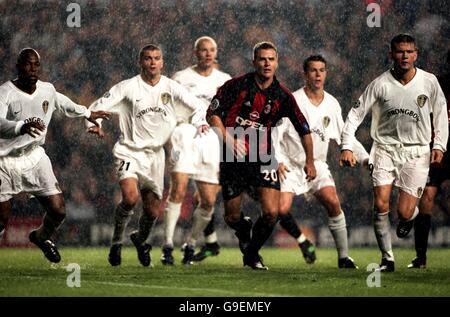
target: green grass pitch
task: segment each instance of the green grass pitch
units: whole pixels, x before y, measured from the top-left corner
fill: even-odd
[[[242,258],[237,248],[223,248],[219,256],[208,258],[203,262],[192,266],[184,266],[179,263],[182,257],[180,250],[175,251],[176,265],[171,267],[164,266],[159,262],[160,249],[156,248],[152,251],[153,267],[149,268],[142,267],[138,262],[134,248],[123,248],[121,267],[111,267],[107,261],[108,248],[69,248],[61,247],[62,262],[57,265],[51,265],[38,249],[0,249],[0,296],[142,296],[165,297],[267,297],[340,296],[450,296],[450,249],[429,249],[427,269],[414,270],[405,268],[415,254],[411,249],[394,249],[396,260],[396,272],[380,274],[380,287],[368,287],[366,281],[370,272],[366,270],[368,263],[379,263],[379,251],[373,248],[351,249],[350,254],[359,266],[359,270],[337,270],[336,250],[332,249],[317,249],[318,261],[312,265],[306,265],[298,249],[286,249],[264,248],[261,253],[270,271],[254,271],[247,267],[242,267]],[[80,287],[68,287],[66,282],[69,274],[65,267],[70,263],[77,263],[80,267]]]

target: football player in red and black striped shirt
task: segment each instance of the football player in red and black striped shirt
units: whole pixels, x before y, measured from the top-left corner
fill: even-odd
[[[313,158],[313,146],[308,123],[298,107],[294,98],[287,88],[281,85],[275,77],[275,72],[278,66],[278,54],[276,46],[269,42],[262,42],[255,45],[253,52],[253,64],[255,71],[228,81],[220,88],[212,101],[208,111],[208,121],[225,144],[220,169],[220,180],[225,208],[225,220],[228,225],[235,230],[239,241],[239,245],[244,256],[244,264],[254,269],[268,270],[260,258],[259,251],[272,232],[277,220],[278,212],[280,183],[278,177],[278,165],[275,159],[271,143],[271,128],[283,117],[288,117],[293,124],[300,137],[306,153],[305,171],[309,180],[315,179],[316,173]],[[240,208],[242,195],[245,191],[261,202],[262,214],[252,227],[251,219],[242,215]]]

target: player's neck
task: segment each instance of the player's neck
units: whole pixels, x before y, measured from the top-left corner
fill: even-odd
[[[161,76],[160,74],[153,76],[146,76],[145,74],[141,74],[141,77],[144,82],[152,86],[154,86],[158,84],[161,78]]]
[[[26,93],[31,95],[32,94],[35,92],[36,88],[36,84],[30,84],[23,81],[19,79],[15,79],[11,81],[17,88]]]
[[[403,69],[396,68],[394,67],[391,71],[391,73],[395,79],[399,81],[402,85],[405,85],[411,81],[415,76],[417,71],[416,67],[414,67],[406,71],[402,70]]]
[[[322,88],[318,89],[314,89],[306,85],[304,90],[306,95],[312,104],[316,106],[319,106],[322,102],[324,98],[324,89]]]
[[[207,77],[208,76],[213,72],[213,67],[211,66],[202,66],[198,64],[193,67],[194,71],[198,73],[199,75]]]
[[[270,78],[259,76],[256,72],[255,77],[255,81],[257,85],[261,90],[265,90],[266,89],[273,83],[274,79],[275,78],[271,77]]]

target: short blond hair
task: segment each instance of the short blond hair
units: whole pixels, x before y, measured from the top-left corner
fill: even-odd
[[[194,44],[194,49],[197,50],[198,50],[201,42],[206,41],[210,41],[217,50],[217,44],[213,38],[208,36],[202,36],[197,39]]]
[[[271,42],[267,41],[263,41],[256,44],[253,49],[253,59],[256,60],[257,53],[261,50],[266,49],[273,49],[276,53],[277,57],[278,55],[278,50],[276,46]]]

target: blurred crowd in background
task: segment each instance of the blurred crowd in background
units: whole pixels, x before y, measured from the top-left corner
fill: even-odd
[[[251,71],[252,48],[258,41],[267,40],[275,43],[279,50],[279,62],[278,79],[293,91],[304,85],[300,75],[303,60],[311,54],[321,54],[328,60],[328,77],[325,89],[340,101],[345,118],[352,105],[370,82],[390,66],[388,55],[390,39],[399,32],[407,32],[416,37],[419,47],[418,66],[439,76],[450,71],[445,58],[450,48],[450,15],[447,1],[397,0],[374,1],[362,0],[329,1],[311,0],[240,0],[202,1],[197,0],[73,1],[25,1],[0,0],[0,78],[3,82],[14,78],[17,53],[24,47],[33,47],[41,54],[43,71],[41,79],[53,83],[57,89],[78,103],[88,106],[113,85],[138,73],[137,58],[140,48],[149,42],[162,46],[165,62],[163,73],[170,77],[177,71],[195,63],[193,44],[196,38],[207,34],[218,42],[218,62],[221,70],[235,76]],[[54,116],[45,146],[66,199],[69,221],[112,223],[114,205],[120,200],[120,193],[114,170],[111,150],[118,137],[118,126],[114,120],[105,124],[107,135],[103,141],[86,134],[83,120],[71,120],[62,116]],[[372,185],[368,172],[362,168],[350,169],[338,168],[339,147],[331,145],[329,160],[350,231],[354,226],[371,224],[372,202]],[[326,211],[307,196],[296,199],[293,209],[297,218],[313,227],[325,225]],[[439,197],[434,224],[441,225],[449,222],[446,212],[449,191],[445,189]],[[81,10],[81,27],[67,26],[67,5],[72,2],[79,3]],[[15,199],[15,216],[34,214],[39,207],[35,204],[25,204],[26,197],[22,195]],[[369,27],[367,5],[372,2],[380,3],[381,10],[381,27]],[[368,151],[371,145],[369,132],[370,118],[366,118],[357,135]],[[218,222],[223,224],[221,198],[216,208]],[[181,224],[189,223],[188,200]],[[243,206],[250,212],[255,212],[253,203],[249,202]]]

